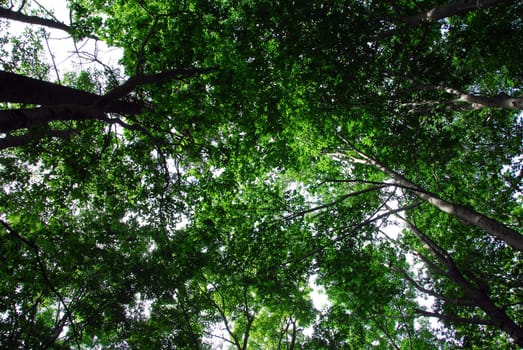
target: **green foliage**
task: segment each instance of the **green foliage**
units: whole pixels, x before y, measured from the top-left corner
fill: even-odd
[[[41,79],[45,79],[50,68],[44,61],[43,42],[45,34],[40,30],[34,30],[30,28],[25,28],[24,32],[18,36],[10,36],[8,41],[1,41],[4,56],[2,59],[2,69],[6,71],[14,72]]]
[[[117,1],[71,0],[73,40],[94,36],[125,51],[121,63],[127,76],[145,76],[185,68],[187,75],[140,85],[124,97],[146,107],[140,115],[109,115],[63,121],[54,120],[35,128],[16,130],[0,138],[38,134],[24,145],[0,150],[0,345],[8,348],[211,349],[221,345],[235,349],[400,349],[509,348],[522,341],[521,252],[508,246],[506,241],[420,200],[426,193],[484,215],[520,234],[522,221],[521,166],[522,125],[519,111],[465,104],[450,89],[480,96],[521,95],[521,47],[510,43],[521,41],[521,3],[515,2],[409,26],[402,19],[430,9],[442,2],[282,1]],[[5,70],[39,78],[47,76],[48,66],[41,58],[42,32],[29,30],[22,37],[0,37],[3,53],[14,52],[1,60]],[[118,79],[106,69],[64,73],[63,84],[101,95],[111,90]],[[310,279],[324,287],[330,303],[322,311],[312,307]],[[66,136],[46,134],[51,130]],[[402,176],[410,185],[397,181]]]

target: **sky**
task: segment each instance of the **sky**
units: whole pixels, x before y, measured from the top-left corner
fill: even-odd
[[[94,64],[85,59],[81,59],[76,53],[77,49],[85,55],[96,55],[98,59],[110,66],[116,66],[123,53],[121,49],[108,47],[104,42],[91,39],[87,39],[75,44],[71,37],[63,31],[45,28],[49,35],[49,50],[45,49],[50,64],[54,59],[58,72],[74,71],[96,67],[101,68],[99,64]],[[69,15],[69,11],[65,0],[33,0],[35,4],[39,4],[43,7],[52,12],[57,19],[66,24],[70,24]],[[56,73],[53,67],[50,73],[51,80],[56,80]]]

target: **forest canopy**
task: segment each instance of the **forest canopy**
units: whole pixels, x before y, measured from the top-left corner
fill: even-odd
[[[146,1],[67,0],[68,19],[59,18],[43,1],[0,0],[0,347],[10,349],[514,349],[523,347],[523,154],[523,16],[523,1],[480,0],[476,1],[226,0]],[[57,31],[77,48],[70,56],[92,64],[59,68],[50,42],[50,30]],[[83,52],[84,42],[103,43],[124,53],[118,64],[109,64],[96,52]],[[327,300],[321,307],[313,301],[319,289]]]

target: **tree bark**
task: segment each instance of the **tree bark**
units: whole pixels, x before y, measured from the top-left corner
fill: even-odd
[[[103,100],[113,101],[126,96],[138,86],[148,84],[159,84],[166,81],[179,79],[188,78],[216,71],[218,67],[212,67],[210,68],[184,68],[169,70],[155,74],[145,75],[139,75],[129,78],[126,82],[112,90],[103,96]]]
[[[289,350],[294,350],[296,342],[297,334],[296,320],[293,319],[292,322],[292,326],[291,341],[289,346]]]
[[[519,345],[523,345],[523,328],[514,322],[503,309],[497,306],[490,297],[485,289],[481,287],[482,282],[477,287],[467,280],[456,264],[452,256],[416,227],[416,226],[405,219],[400,217],[404,221],[406,225],[425,245],[436,259],[446,266],[447,270],[445,276],[449,278],[460,287],[469,300],[473,301],[475,305],[484,311],[491,321],[491,324],[508,333],[515,342]]]
[[[458,218],[470,225],[478,228],[505,242],[510,246],[516,250],[523,251],[523,235],[499,222],[464,206],[447,201],[442,199],[435,194],[427,191],[410,181],[400,174],[387,167],[383,164],[369,157],[363,153],[354,149],[359,156],[363,158],[363,162],[374,166],[392,178],[394,183],[415,193],[418,197],[442,211]]]
[[[141,75],[129,78],[126,82],[102,96],[44,81],[0,70],[0,101],[26,104],[43,105],[39,108],[0,111],[0,132],[6,132],[22,128],[28,128],[55,120],[74,120],[99,119],[106,113],[116,113],[126,115],[139,115],[145,107],[141,104],[121,100],[140,85],[151,84],[159,84],[169,80],[189,78],[201,74],[213,72],[217,68],[194,68],[186,69],[182,68],[149,75]]]
[[[505,94],[500,94],[491,97],[485,96],[472,95],[464,93],[460,93],[456,90],[453,90],[457,93],[459,93],[458,97],[454,102],[462,102],[471,104],[474,108],[478,109],[488,107],[500,108],[518,110],[523,110],[523,98],[515,98]]]
[[[52,121],[81,120],[93,120],[102,118],[106,112],[95,106],[85,106],[73,104],[71,105],[59,105],[40,107],[42,108],[24,109],[0,110],[0,133],[7,133],[14,130],[26,128],[31,128],[43,125]]]
[[[425,90],[434,90],[444,92],[456,96],[456,99],[448,102],[459,103],[469,103],[473,108],[478,109],[489,107],[517,110],[523,110],[523,97],[513,97],[503,93],[494,96],[474,95],[467,93],[455,88],[437,85],[425,84],[421,84],[409,78],[403,78],[412,83],[415,88]]]
[[[124,101],[120,100],[141,85],[150,84],[158,84],[171,80],[188,78],[202,74],[213,72],[217,68],[194,68],[186,69],[182,68],[149,75],[140,75],[129,78],[126,82],[102,96],[76,89],[0,70],[0,101],[18,103],[40,105],[53,108],[47,108],[5,111],[0,111],[0,133],[26,127],[31,127],[33,122],[38,125],[45,121],[58,120],[67,120],[76,119],[71,113],[79,114],[78,119],[96,119],[100,117],[100,113],[115,113],[127,115],[133,115],[140,114],[144,108],[143,104]],[[90,118],[86,115],[88,111],[96,113]],[[58,116],[58,112],[64,112],[64,116]],[[45,115],[46,110],[49,114]]]
[[[142,105],[137,103],[122,101],[115,99],[109,101],[103,96],[98,95],[80,90],[40,80],[9,72],[0,71],[0,101],[7,102],[47,106],[62,105],[71,105],[88,106],[93,105],[105,98],[108,102],[104,108],[104,112],[108,113],[131,114],[139,114],[142,109]]]

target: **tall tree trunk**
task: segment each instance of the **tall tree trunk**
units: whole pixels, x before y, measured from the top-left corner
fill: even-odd
[[[40,105],[44,106],[65,105],[71,105],[88,106],[96,104],[105,97],[80,90],[40,80],[9,72],[0,71],[0,101],[5,102]],[[134,103],[113,99],[103,110],[107,113],[134,114],[139,114],[142,109],[142,104]]]
[[[82,106],[74,105],[56,105],[30,109],[0,110],[0,132],[5,133],[15,130],[26,128],[31,128],[43,125],[53,121],[62,120],[60,121],[73,120],[92,120],[102,118],[106,112],[95,106]]]
[[[461,288],[464,293],[475,305],[483,310],[489,318],[493,325],[509,334],[516,344],[523,346],[523,328],[514,322],[503,309],[497,306],[483,288],[476,286],[467,280],[456,264],[452,256],[446,251],[438,245],[429,237],[419,230],[416,226],[405,219],[400,217],[405,223],[408,229],[415,234],[424,244],[435,258],[447,268],[445,276],[451,279],[455,284]]]
[[[185,79],[202,74],[213,72],[217,68],[195,68],[185,69],[181,68],[150,75],[141,75],[129,78],[126,82],[102,96],[44,81],[0,70],[0,101],[17,103],[41,105],[42,108],[0,111],[0,132],[5,132],[22,128],[28,128],[55,120],[75,120],[98,119],[106,113],[115,113],[127,115],[133,115],[140,114],[144,108],[143,104],[121,101],[138,86],[146,84],[160,84],[166,81],[180,79]]]
[[[395,184],[408,189],[416,194],[420,198],[442,211],[458,218],[470,225],[481,229],[495,237],[505,242],[516,250],[523,251],[523,235],[499,222],[483,215],[462,205],[456,204],[442,199],[435,194],[427,191],[410,181],[400,174],[394,171],[383,164],[371,158],[365,154],[353,148],[364,163],[374,166],[392,178]]]
[[[50,129],[48,130],[38,130],[26,133],[27,134],[12,136],[7,136],[3,138],[0,138],[0,150],[10,148],[19,147],[27,145],[32,142],[39,140],[43,138],[69,138],[74,135],[76,131],[71,129],[63,130],[54,130]]]
[[[292,322],[292,326],[291,341],[289,346],[289,350],[294,350],[296,342],[297,334],[296,320],[293,319]]]

